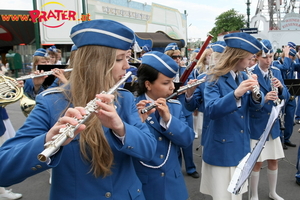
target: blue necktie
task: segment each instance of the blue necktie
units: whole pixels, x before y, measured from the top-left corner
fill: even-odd
[[[266,75],[265,74],[264,79],[266,84],[268,85],[268,76]]]
[[[238,75],[236,75],[235,80],[235,81],[237,85],[238,87],[239,85],[239,80]]]

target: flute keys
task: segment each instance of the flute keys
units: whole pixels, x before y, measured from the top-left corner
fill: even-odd
[[[51,146],[52,142],[53,141],[50,141],[44,144],[45,149],[46,148],[50,146]]]

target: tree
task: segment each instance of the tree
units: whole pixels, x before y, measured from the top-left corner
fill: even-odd
[[[245,27],[246,23],[245,16],[241,14],[237,14],[239,13],[233,9],[230,10],[225,12],[221,14],[216,18],[215,23],[215,27],[209,33],[215,37],[212,39],[212,43],[213,42],[217,41],[218,34],[225,32],[236,31],[240,30],[240,29]]]

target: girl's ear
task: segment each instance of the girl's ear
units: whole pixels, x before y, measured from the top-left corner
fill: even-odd
[[[145,86],[148,92],[149,91],[151,90],[151,84],[148,80],[146,81],[145,82]]]

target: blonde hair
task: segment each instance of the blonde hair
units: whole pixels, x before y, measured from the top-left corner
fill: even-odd
[[[95,98],[95,95],[103,91],[108,91],[115,83],[113,78],[112,69],[115,63],[116,57],[116,49],[103,46],[82,46],[76,52],[76,56],[73,57],[70,63],[70,68],[73,68],[68,84],[70,87],[70,94],[69,98],[74,107],[79,106],[85,107],[89,101]],[[104,177],[110,174],[113,163],[113,153],[107,140],[101,123],[97,116],[92,114],[89,119],[85,122],[86,128],[85,130],[81,132],[79,141],[81,153],[84,159],[91,163],[91,170],[96,177],[102,176]],[[79,90],[81,94],[78,95]],[[67,96],[67,91],[65,93]]]
[[[212,52],[209,63],[209,70],[214,67],[219,60],[222,54],[223,53],[217,52]]]
[[[199,73],[202,73],[206,71],[206,65],[209,65],[209,60],[206,59],[207,56],[213,52],[211,48],[207,48],[209,49],[205,49],[203,53],[198,61],[196,65],[196,69],[197,69]]]
[[[55,58],[55,59],[54,63],[51,64],[56,64],[56,63],[58,60],[58,54],[56,52],[52,51],[48,51],[47,53],[49,58],[51,57],[49,56],[54,56]]]
[[[47,58],[42,56],[34,56],[33,59],[33,63],[32,61],[33,65],[32,71],[36,71],[37,69],[36,70],[37,64],[41,59],[45,59],[47,62]]]
[[[163,53],[171,57],[173,54],[177,53],[181,54],[181,51],[179,50],[169,50]]]
[[[211,68],[209,72],[206,74],[210,75],[209,79],[210,81],[214,81],[218,79],[221,76],[226,74],[230,71],[234,69],[240,60],[245,58],[251,54],[251,53],[242,49],[236,48],[232,48],[227,46],[224,51],[219,60],[216,64],[215,67]]]

